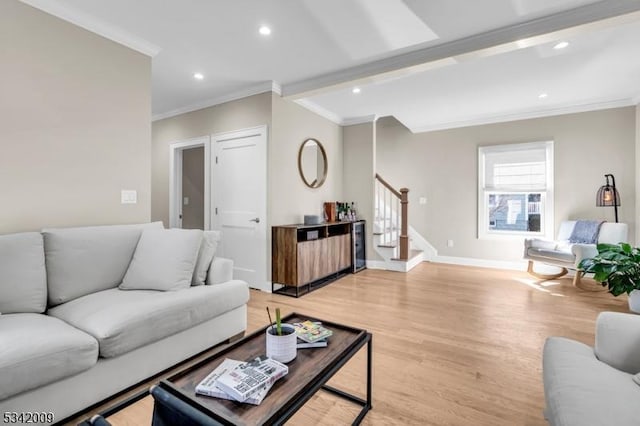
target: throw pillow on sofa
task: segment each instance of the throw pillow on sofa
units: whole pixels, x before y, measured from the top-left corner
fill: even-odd
[[[159,290],[163,291],[184,289],[190,287],[203,232],[199,230],[168,229],[170,230],[144,230],[135,251],[131,263],[119,288],[123,290]]]
[[[206,276],[216,252],[222,234],[218,231],[204,231],[201,245],[199,251],[197,260],[192,280],[192,286],[205,285]]]

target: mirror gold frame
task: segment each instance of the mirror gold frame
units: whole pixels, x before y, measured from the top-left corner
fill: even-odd
[[[328,171],[328,165],[326,153],[322,144],[317,139],[309,138],[304,140],[299,149],[298,156],[298,167],[299,173],[305,185],[311,188],[318,188],[323,185],[326,179]],[[314,179],[310,176],[305,176],[305,171],[303,168],[303,154],[305,147],[308,143],[313,143],[319,148],[319,152],[322,156],[323,163],[322,170],[322,175],[316,176]]]

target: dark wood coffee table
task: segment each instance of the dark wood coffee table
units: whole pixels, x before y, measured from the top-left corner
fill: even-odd
[[[288,323],[301,322],[305,320],[319,321],[334,332],[327,347],[321,348],[299,350],[296,359],[287,364],[289,368],[289,374],[276,382],[261,404],[257,406],[195,394],[195,386],[202,380],[226,358],[245,360],[265,353],[265,333],[266,327],[246,337],[220,352],[177,374],[161,381],[158,386],[222,424],[243,425],[282,424],[307,402],[318,390],[323,389],[362,406],[362,409],[352,424],[359,424],[371,407],[372,390],[371,379],[372,345],[372,335],[366,331],[292,312],[282,320]],[[366,344],[367,346],[367,364],[366,399],[362,399],[335,388],[326,385],[327,381]]]

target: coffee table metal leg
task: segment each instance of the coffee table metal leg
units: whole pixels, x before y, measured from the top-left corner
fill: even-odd
[[[351,425],[358,425],[361,423],[368,411],[372,409],[372,335],[369,334],[367,344],[367,363],[366,382],[366,401],[353,395],[328,385],[323,385],[322,389],[362,406],[362,409]]]

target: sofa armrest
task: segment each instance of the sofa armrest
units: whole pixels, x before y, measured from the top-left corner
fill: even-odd
[[[595,257],[598,253],[596,244],[584,244],[576,243],[571,245],[571,250],[574,255],[576,259],[575,261],[576,267],[580,262],[581,260]]]
[[[229,281],[233,280],[233,267],[234,263],[233,260],[216,256],[213,260],[209,269],[206,282],[207,285],[211,285],[223,283]]]
[[[640,372],[640,315],[612,312],[602,312],[598,317],[596,321],[595,355],[601,361],[619,370],[632,374]]]

